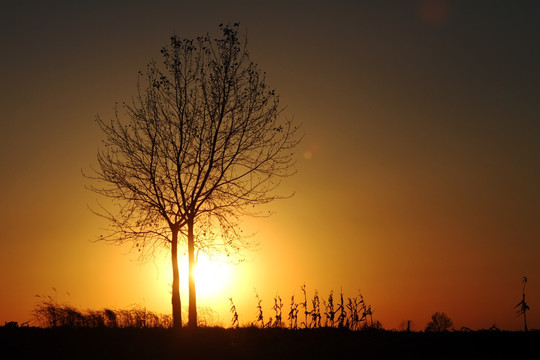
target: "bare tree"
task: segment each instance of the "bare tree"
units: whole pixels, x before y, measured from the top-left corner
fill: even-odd
[[[442,313],[438,312],[437,312],[432,315],[431,321],[427,323],[425,331],[443,332],[446,331],[450,330],[453,326],[452,320],[443,312]]]
[[[198,251],[236,253],[249,244],[238,228],[239,218],[244,215],[256,215],[256,206],[284,197],[275,192],[282,178],[294,173],[293,150],[300,140],[294,121],[280,116],[282,111],[276,91],[267,86],[265,76],[250,59],[247,47],[247,38],[239,39],[238,24],[221,26],[222,37],[214,39],[208,35],[194,39],[170,38],[170,44],[161,50],[162,64],[152,60],[145,73],[139,72],[138,92],[130,104],[123,103],[124,114],[118,111],[112,120],[106,121],[98,116],[96,121],[105,135],[104,146],[98,153],[98,167],[90,177],[98,182],[91,190],[113,200],[119,206],[113,211],[104,206],[97,213],[111,221],[112,231],[102,239],[115,243],[131,242],[145,254],[151,253],[157,246],[165,245],[171,250],[173,277],[172,302],[174,327],[182,324],[179,291],[178,252],[179,240],[186,239],[189,267],[189,327],[197,327],[196,298],[194,268]]]

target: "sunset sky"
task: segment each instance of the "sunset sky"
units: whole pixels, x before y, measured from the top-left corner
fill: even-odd
[[[230,325],[229,297],[235,301],[241,325],[256,320],[255,289],[262,299],[265,316],[271,316],[274,295],[282,296],[287,314],[291,295],[301,298],[300,286],[305,283],[310,297],[316,289],[323,299],[332,291],[353,297],[361,293],[374,310],[374,316],[386,329],[398,328],[403,321],[412,320],[414,330],[422,330],[435,311],[448,313],[456,327],[522,329],[523,323],[513,308],[521,299],[521,276],[527,276],[528,328],[540,328],[540,1],[447,0],[387,1],[66,1],[12,1],[2,4],[0,18],[2,55],[0,59],[0,325],[7,321],[29,321],[39,293],[82,309],[123,308],[138,305],[160,313],[170,313],[170,261],[165,251],[144,264],[126,247],[93,242],[107,225],[89,211],[99,198],[84,187],[92,184],[80,174],[95,165],[101,135],[94,117],[112,117],[115,102],[129,101],[136,91],[137,72],[155,59],[172,34],[191,38],[208,33],[218,35],[218,24],[239,22],[248,39],[251,56],[277,90],[287,115],[302,123],[305,136],[297,151],[297,175],[284,180],[280,191],[296,195],[261,209],[275,213],[269,217],[244,219],[243,228],[259,245],[256,251],[245,251],[245,262],[236,266],[216,262],[200,287],[198,305],[214,309],[222,326]],[[187,287],[187,271],[181,273],[183,292]],[[187,307],[187,295],[182,292],[182,305]]]

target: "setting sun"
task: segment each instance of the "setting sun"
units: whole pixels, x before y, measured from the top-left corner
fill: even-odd
[[[231,265],[225,261],[217,257],[210,258],[205,255],[200,255],[194,270],[195,272],[197,295],[201,298],[211,298],[221,293],[231,281]]]

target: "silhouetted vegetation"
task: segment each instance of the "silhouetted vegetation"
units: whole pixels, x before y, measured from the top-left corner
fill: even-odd
[[[59,303],[56,298],[49,295],[35,295],[42,300],[33,309],[34,323],[42,327],[53,328],[57,327],[80,328],[95,328],[99,327],[118,328],[168,328],[174,326],[170,315],[157,314],[142,307],[136,307],[126,310],[115,310],[106,308],[101,310],[80,310],[70,305]],[[372,317],[371,305],[367,305],[361,294],[356,297],[347,297],[347,302],[344,306],[344,294],[340,293],[339,320],[335,321],[336,310],[334,308],[333,292],[329,293],[328,300],[323,302],[325,308],[322,312],[320,300],[317,290],[308,302],[306,286],[302,285],[301,290],[304,296],[304,301],[296,304],[294,294],[291,298],[288,328],[293,330],[300,329],[312,329],[326,327],[345,328],[351,330],[382,329],[382,325],[378,321],[374,323]],[[255,290],[256,306],[256,316],[253,322],[246,324],[251,327],[266,328],[283,328],[287,326],[283,320],[283,301],[279,295],[274,296],[272,309],[275,317],[270,317],[265,321],[263,305],[263,301]],[[198,308],[201,315],[198,326],[213,326],[216,315],[208,308]],[[231,297],[230,301],[231,327],[236,328],[240,327],[238,310]],[[304,314],[307,321],[298,326],[298,314],[300,306],[304,308]],[[371,323],[367,320],[370,315]]]
[[[276,295],[274,299],[274,304],[273,309],[275,313],[275,320],[272,326],[275,327],[283,327],[282,317],[282,313],[283,303],[281,297]]]
[[[522,293],[522,300],[513,308],[518,308],[517,315],[519,316],[523,316],[524,322],[524,331],[528,331],[527,323],[526,318],[526,312],[530,309],[525,300],[525,286],[527,282],[527,277],[523,276],[522,279],[523,288]]]
[[[231,257],[250,244],[238,229],[239,217],[246,215],[259,215],[255,207],[286,196],[275,193],[281,179],[294,174],[294,149],[300,140],[294,120],[281,117],[282,110],[276,90],[268,86],[265,75],[251,59],[247,47],[247,37],[239,35],[239,25],[220,25],[221,37],[201,36],[194,39],[171,36],[169,44],[161,49],[162,61],[151,61],[144,72],[139,72],[137,94],[130,103],[123,103],[123,112],[116,109],[114,117],[109,122],[97,116],[97,123],[104,134],[103,145],[97,156],[98,165],[88,177],[96,182],[91,190],[113,201],[115,208],[102,208],[95,213],[111,222],[111,231],[98,239],[114,243],[131,243],[142,255],[151,254],[157,245],[171,250],[172,274],[172,310],[174,327],[182,327],[181,300],[179,290],[178,247],[186,239],[189,268],[188,282],[189,296],[188,325],[195,328],[198,324],[194,270],[198,253],[202,251],[210,254],[223,253]]]
[[[0,327],[7,328],[14,328],[25,327],[29,327],[29,322],[25,322],[20,324],[16,321],[7,321],[3,324],[5,325],[0,326]]]
[[[431,319],[426,326],[426,327],[425,331],[440,332],[449,331],[453,326],[452,320],[443,312],[442,313],[438,312],[434,313],[436,314],[433,314]]]
[[[340,303],[337,309],[334,308],[333,290],[331,291],[327,299],[323,301],[324,311],[321,310],[321,300],[316,290],[312,298],[308,299],[306,286],[305,284],[300,287],[303,297],[303,302],[296,302],[293,294],[291,298],[288,315],[288,328],[292,330],[301,329],[312,329],[326,327],[345,328],[351,330],[378,329],[383,329],[379,321],[373,322],[371,306],[365,303],[364,298],[360,293],[357,297],[346,297],[348,303],[344,304],[344,296],[342,291],[340,295]],[[287,326],[283,320],[283,301],[279,295],[274,296],[274,305],[272,309],[274,312],[274,318],[270,317],[266,322],[264,319],[264,312],[262,304],[263,300],[259,296],[255,291],[255,296],[257,303],[257,311],[255,320],[248,325],[261,328],[275,327],[282,328]],[[231,327],[238,327],[238,315],[236,307],[230,298],[231,308],[230,310],[233,315],[231,322]],[[304,309],[304,320],[298,326],[298,319],[299,307]],[[336,322],[335,316],[339,311],[339,316]]]
[[[260,326],[261,327],[265,327],[264,318],[263,314],[262,301],[259,296],[257,292],[255,290],[255,294],[257,301],[257,316],[256,320],[252,323],[252,326],[256,326],[258,323]]]
[[[290,310],[288,315],[289,323],[289,327],[292,329],[297,329],[298,327],[298,311],[299,313],[298,305],[299,304],[295,303],[294,294],[291,298]]]
[[[172,317],[169,315],[157,314],[142,307],[135,307],[131,309],[115,310],[110,309],[96,310],[87,310],[83,311],[69,305],[59,303],[50,296],[45,296],[42,302],[36,305],[33,311],[34,321],[40,326],[50,328],[60,327],[75,328],[99,328],[103,327],[114,328],[168,328],[172,326]]]
[[[286,326],[282,320],[284,305],[279,295],[274,296],[273,317],[265,321],[263,314],[263,300],[255,293],[257,311],[254,322],[240,327],[237,309],[231,298],[232,328],[228,329],[204,326],[194,329],[173,329],[171,316],[155,314],[141,307],[125,310],[114,310],[110,309],[82,311],[71,306],[59,303],[52,296],[40,296],[41,301],[34,309],[35,324],[42,327],[31,327],[26,323],[6,322],[0,329],[0,347],[4,353],[20,359],[49,358],[62,359],[131,359],[168,358],[227,359],[236,359],[317,358],[332,358],[423,359],[507,359],[527,356],[533,358],[538,354],[537,345],[540,340],[540,331],[514,332],[502,331],[494,327],[487,330],[474,331],[465,327],[458,331],[445,331],[452,329],[452,322],[445,313],[435,313],[424,332],[411,331],[411,321],[403,321],[400,331],[384,330],[380,323],[372,319],[373,312],[363,296],[346,297],[341,290],[337,303],[332,291],[321,305],[318,291],[309,299],[305,285],[300,288],[304,297],[300,303],[291,295],[289,321]],[[299,309],[305,305],[309,323],[298,326],[297,317]]]
[[[239,323],[238,314],[236,310],[236,307],[233,302],[232,298],[229,298],[231,305],[230,311],[233,315],[231,322],[232,322],[232,326],[233,328],[237,328],[239,327]]]

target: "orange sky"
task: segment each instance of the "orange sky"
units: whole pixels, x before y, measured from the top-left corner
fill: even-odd
[[[0,15],[2,30],[0,121],[0,186],[0,322],[30,320],[36,294],[47,294],[80,308],[123,308],[138,304],[159,312],[170,312],[168,260],[165,255],[142,265],[128,248],[91,242],[105,225],[86,208],[96,202],[96,195],[85,190],[81,171],[93,165],[101,137],[94,120],[96,114],[109,117],[116,101],[128,100],[135,92],[137,71],[154,58],[172,33],[188,37],[217,32],[219,22],[238,22],[248,31],[251,55],[278,90],[289,115],[304,124],[305,139],[298,149],[298,174],[283,183],[282,192],[296,191],[294,198],[270,204],[271,218],[245,219],[244,227],[260,245],[258,251],[246,253],[246,262],[231,268],[228,286],[207,299],[202,294],[199,303],[217,310],[221,324],[230,324],[229,297],[234,299],[242,324],[256,320],[255,288],[261,297],[266,315],[271,315],[274,295],[281,295],[287,311],[291,295],[301,296],[300,286],[305,283],[310,297],[316,288],[322,298],[332,291],[355,297],[360,290],[385,328],[397,328],[403,320],[412,320],[417,331],[423,329],[432,313],[444,310],[454,321],[455,327],[521,329],[522,321],[512,309],[521,299],[521,276],[527,276],[528,328],[540,328],[540,148],[539,141],[540,28],[537,3],[505,3],[431,0],[382,2],[372,0],[355,3],[346,1],[301,1],[242,2],[183,5],[174,1],[135,1],[126,3],[61,1],[50,7],[42,2],[8,5]]]

